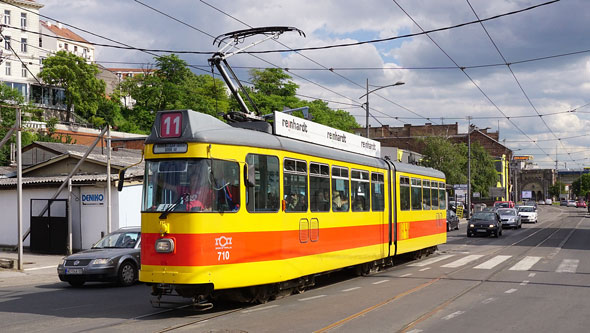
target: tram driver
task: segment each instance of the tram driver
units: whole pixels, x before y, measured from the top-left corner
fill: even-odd
[[[194,173],[190,175],[189,190],[185,205],[187,211],[212,211],[212,202],[213,192],[208,182],[206,177],[199,177],[199,173]]]

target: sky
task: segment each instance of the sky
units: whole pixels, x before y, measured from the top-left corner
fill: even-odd
[[[500,141],[518,155],[532,155],[540,168],[557,168],[580,169],[590,163],[590,0],[563,0],[546,4],[550,0],[370,0],[360,1],[342,0],[298,1],[276,0],[236,0],[230,1],[200,0],[35,0],[45,6],[40,11],[45,20],[62,23],[91,42],[116,45],[121,43],[138,48],[177,51],[215,52],[219,48],[212,43],[215,37],[225,33],[250,27],[287,26],[298,28],[305,33],[304,37],[295,32],[285,32],[276,40],[269,40],[252,47],[251,51],[300,49],[369,41],[413,34],[417,35],[379,42],[372,42],[353,46],[258,54],[238,54],[227,59],[241,80],[249,81],[248,68],[288,68],[301,98],[324,99],[331,108],[344,110],[355,116],[359,124],[365,125],[364,96],[368,79],[371,90],[400,81],[406,84],[381,89],[370,94],[370,126],[392,126],[458,123],[460,132],[465,133],[470,122],[479,128],[500,133]],[[153,53],[97,46],[95,60],[105,67],[127,67],[144,68],[153,66]],[[205,54],[179,54],[193,69],[196,74],[211,74]],[[262,38],[256,35],[245,40],[237,47],[243,47]],[[456,26],[462,26],[426,34],[421,32]]]

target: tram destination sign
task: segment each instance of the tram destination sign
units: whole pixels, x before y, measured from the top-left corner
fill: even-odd
[[[377,157],[381,157],[381,151],[380,142],[323,125],[284,113],[275,111],[274,114],[274,133],[277,135],[343,150],[370,156]]]

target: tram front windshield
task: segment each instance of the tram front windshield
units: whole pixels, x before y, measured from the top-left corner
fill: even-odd
[[[142,204],[142,211],[147,212],[233,212],[238,210],[240,206],[239,189],[239,164],[236,162],[211,159],[169,159],[165,160],[146,160],[146,170]]]

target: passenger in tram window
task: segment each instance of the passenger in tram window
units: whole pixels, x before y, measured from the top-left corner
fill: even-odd
[[[365,206],[364,197],[360,196],[357,196],[355,199],[353,206],[353,211],[363,211]]]
[[[295,193],[290,193],[287,197],[287,202],[286,211],[297,211],[297,210],[299,203],[299,198],[297,194]]]
[[[296,211],[307,211],[307,200],[305,196],[306,195],[300,194],[298,196],[298,200],[297,204],[295,208]]]
[[[342,198],[339,191],[334,191],[332,197],[332,201],[333,211],[348,211],[348,202],[346,199],[342,199]]]
[[[319,211],[329,211],[329,205],[330,201],[329,199],[330,197],[328,189],[323,191],[319,191],[319,202],[318,207]]]

